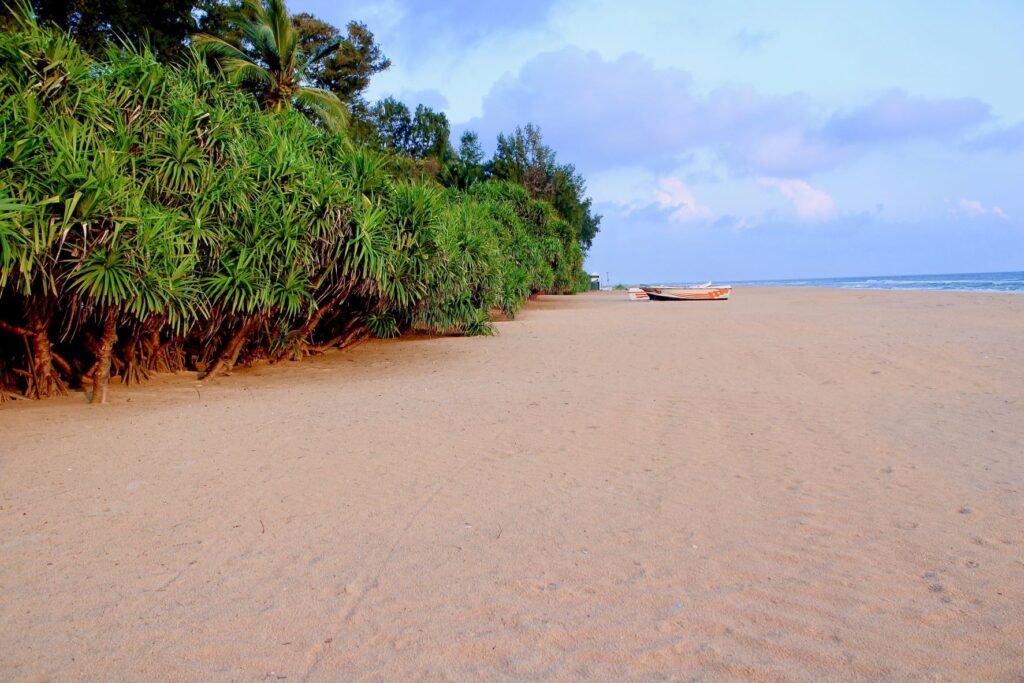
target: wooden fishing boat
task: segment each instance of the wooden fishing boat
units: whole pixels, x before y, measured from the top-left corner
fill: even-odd
[[[703,300],[727,300],[730,296],[732,287],[728,285],[714,285],[708,283],[703,285],[691,286],[671,286],[641,287],[651,300],[670,301]]]
[[[645,291],[638,287],[632,287],[628,289],[627,294],[629,300],[638,301],[645,301],[649,300],[649,296]]]

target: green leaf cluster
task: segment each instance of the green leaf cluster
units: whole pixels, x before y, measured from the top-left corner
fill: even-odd
[[[156,371],[197,370],[211,375],[257,359],[282,360],[350,344],[366,336],[391,337],[413,329],[436,334],[490,334],[492,310],[514,315],[532,293],[579,291],[583,255],[578,232],[549,202],[533,197],[520,183],[479,178],[469,185],[447,187],[423,174],[410,173],[406,158],[356,143],[344,131],[314,123],[296,108],[262,106],[232,73],[214,73],[198,55],[175,67],[159,63],[152,53],[110,47],[101,59],[89,57],[69,35],[25,19],[0,36],[0,395],[26,394],[43,396],[111,371],[124,381],[137,381]],[[282,35],[251,36],[269,44],[289,41],[286,24],[278,22]]]

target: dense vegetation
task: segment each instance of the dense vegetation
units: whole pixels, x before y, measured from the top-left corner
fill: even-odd
[[[241,40],[196,39],[203,53],[181,48],[178,60],[159,61],[153,52],[122,43],[84,49],[71,33],[24,18],[10,18],[0,40],[0,397],[47,397],[77,385],[91,386],[93,400],[103,402],[110,376],[134,383],[154,372],[193,369],[211,378],[244,361],[294,359],[371,336],[391,337],[412,329],[438,334],[489,334],[492,309],[513,315],[532,292],[570,293],[584,289],[583,252],[598,229],[581,181],[570,165],[558,165],[532,125],[500,140],[495,158],[486,163],[475,135],[466,133],[458,151],[451,146],[445,115],[427,111],[404,117],[393,101],[365,107],[364,133],[345,127],[360,91],[336,64],[326,70],[323,59],[337,58],[345,40],[336,34],[311,51],[289,33],[311,18],[306,15],[263,30],[284,11],[279,0],[272,0],[233,20]],[[331,78],[350,90],[345,98],[324,85]],[[355,69],[368,78],[366,63]],[[366,53],[382,65],[380,53]]]

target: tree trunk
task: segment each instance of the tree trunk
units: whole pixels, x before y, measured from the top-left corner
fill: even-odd
[[[48,336],[53,316],[53,308],[50,301],[43,299],[26,305],[26,315],[30,334],[28,338],[31,357],[31,373],[32,385],[28,395],[41,399],[63,392],[63,386],[56,376],[53,368],[52,345]]]
[[[160,339],[160,331],[158,329],[149,331],[148,339],[145,343],[145,347],[146,363],[147,369],[156,372],[164,372],[168,371],[168,365],[162,353],[163,349]]]
[[[316,309],[308,321],[302,326],[298,332],[298,340],[305,343],[322,320],[325,314],[345,301],[348,297],[354,287],[354,282],[351,282],[321,306]]]
[[[129,341],[124,347],[123,356],[125,368],[123,381],[127,386],[133,382],[140,383],[150,378],[150,369],[152,362],[146,346],[149,336],[145,324],[136,326]]]
[[[332,296],[314,311],[308,320],[297,330],[292,334],[297,347],[285,347],[275,355],[275,360],[280,360],[297,348],[304,352],[313,348],[310,344],[310,338],[327,313],[334,309],[346,300],[354,287],[355,282],[351,282],[341,290]]]
[[[112,351],[116,338],[117,309],[111,305],[107,309],[104,315],[102,334],[98,348],[95,367],[93,371],[93,393],[91,402],[102,404],[106,402],[107,388],[109,382]]]
[[[234,366],[246,341],[262,319],[262,315],[254,315],[242,323],[225,346],[218,358],[202,376],[201,380],[211,379],[224,372],[229,372]]]
[[[323,344],[311,349],[317,353],[322,353],[329,349],[334,347],[341,348],[347,348],[353,340],[360,336],[368,333],[368,328],[364,325],[359,325],[359,318],[353,318],[344,326],[342,332],[334,338]]]

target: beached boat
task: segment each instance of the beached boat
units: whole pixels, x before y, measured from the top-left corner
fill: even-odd
[[[645,286],[641,288],[651,300],[672,301],[697,300],[727,300],[730,296],[732,287],[728,285],[713,285],[709,282],[702,285],[688,286],[659,286],[651,287]]]
[[[629,300],[638,301],[645,301],[649,300],[649,296],[645,291],[638,287],[632,287],[628,289],[627,294]]]

